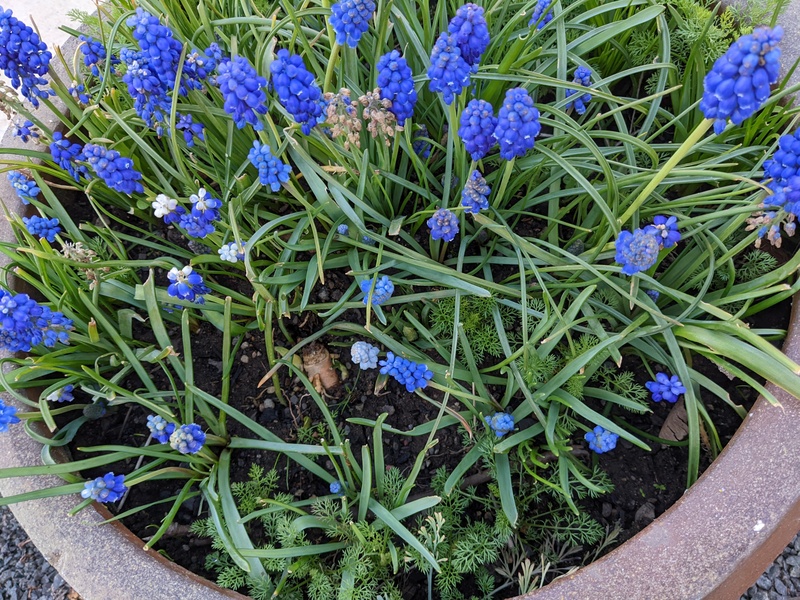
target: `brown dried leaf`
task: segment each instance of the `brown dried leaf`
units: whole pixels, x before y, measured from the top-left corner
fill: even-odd
[[[672,441],[683,441],[688,435],[688,419],[683,397],[681,397],[675,404],[666,419],[659,432],[659,437]]]

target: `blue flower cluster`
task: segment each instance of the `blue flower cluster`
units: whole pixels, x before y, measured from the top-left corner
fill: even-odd
[[[15,136],[20,138],[22,142],[27,143],[32,138],[36,139],[40,137],[39,131],[32,121],[26,119],[24,121],[18,118],[14,123],[13,128]]]
[[[285,48],[277,51],[276,57],[270,65],[270,70],[272,74],[272,85],[281,103],[301,127],[304,134],[309,135],[313,127],[318,123],[324,120],[322,94],[313,76],[307,69],[301,56],[290,54]]]
[[[233,59],[226,59],[220,62],[217,66],[216,84],[223,96],[224,102],[223,109],[232,116],[237,128],[242,129],[249,123],[257,131],[262,130],[263,124],[259,121],[258,114],[266,114],[267,108],[265,104],[266,96],[264,89],[267,85],[266,79],[258,75],[255,69],[245,57],[238,56]]]
[[[206,440],[206,435],[202,430],[200,426],[194,423],[181,425],[174,430],[169,439],[169,443],[172,448],[183,454],[195,454],[201,450]]]
[[[43,77],[48,71],[52,54],[47,49],[47,45],[41,41],[38,35],[31,27],[14,17],[11,10],[4,10],[0,6],[0,68],[10,80],[13,87],[20,90],[23,96],[29,100],[35,107],[39,107],[39,98],[44,99],[55,93],[49,89],[43,90],[38,87],[47,85],[47,80]]]
[[[69,384],[55,391],[54,391],[47,395],[46,400],[59,403],[66,402],[72,402],[74,399],[73,390],[74,392],[74,384]]]
[[[482,175],[479,170],[474,170],[462,191],[462,206],[466,207],[466,212],[474,214],[489,208],[488,196],[491,192],[491,189]]]
[[[20,418],[16,416],[17,409],[13,406],[7,405],[0,398],[0,432],[6,432],[9,430],[9,426],[20,422]]]
[[[62,169],[66,171],[73,177],[76,182],[79,182],[81,176],[87,179],[91,177],[86,166],[78,163],[85,160],[84,151],[84,147],[77,143],[70,143],[61,133],[57,131],[53,133],[52,142],[49,147],[53,159]]]
[[[497,118],[494,114],[492,105],[484,100],[472,99],[468,103],[461,115],[458,133],[473,161],[477,161],[484,157],[495,144],[496,140],[493,135],[497,125]]]
[[[173,89],[183,45],[173,37],[173,33],[170,28],[160,23],[159,18],[138,7],[135,14],[128,18],[126,24],[131,28],[133,38],[138,42],[143,57],[166,89]]]
[[[686,389],[680,380],[677,375],[670,376],[662,372],[656,372],[656,381],[649,381],[644,386],[651,392],[653,401],[658,402],[665,400],[670,403],[674,403],[678,400],[679,396],[686,393]]]
[[[349,227],[346,223],[341,223],[341,224],[337,226],[337,233],[343,236],[347,236],[349,233]]]
[[[193,147],[195,142],[195,138],[201,141],[204,141],[204,125],[199,122],[194,122],[192,115],[186,114],[180,114],[175,126],[176,130],[184,132],[183,133],[184,140],[188,147]]]
[[[390,374],[410,392],[426,387],[428,382],[433,376],[433,372],[429,370],[425,364],[416,363],[407,359],[395,355],[391,352],[387,352],[387,359],[380,361],[380,374]]]
[[[246,242],[238,243],[234,241],[224,245],[217,251],[220,256],[220,259],[227,262],[236,263],[245,260],[245,250]]]
[[[384,275],[377,280],[371,299],[373,305],[380,305],[387,301],[392,295],[394,291],[394,285],[388,276]],[[368,279],[360,282],[360,289],[365,295],[363,301],[366,306],[370,297],[369,295],[374,279]]]
[[[646,295],[649,297],[655,302],[659,299],[660,295],[660,292],[656,290],[652,289],[647,289],[649,290],[645,290]]]
[[[427,72],[430,92],[442,92],[445,104],[450,105],[456,96],[461,94],[462,90],[469,85],[470,81],[471,68],[461,55],[461,51],[453,36],[446,32],[442,32],[436,42],[432,51],[430,59],[430,65]]]
[[[85,499],[91,499],[103,503],[108,503],[115,502],[121,498],[128,488],[124,484],[124,474],[115,476],[112,471],[103,476],[85,483],[85,488],[81,492],[81,496]]]
[[[73,83],[68,89],[68,93],[80,104],[88,104],[90,100],[89,96],[86,92],[86,88],[84,84],[79,84],[74,80]]]
[[[148,127],[154,128],[159,136],[164,134],[163,126],[171,109],[171,101],[167,92],[172,87],[163,84],[158,75],[142,52],[137,52],[129,48],[123,48],[120,53],[120,57],[127,70],[121,79],[127,86],[127,90],[134,102],[134,108],[136,112]]]
[[[354,364],[358,364],[362,370],[377,368],[379,348],[364,341],[358,341],[351,346],[351,358]]]
[[[156,415],[147,415],[147,426],[152,437],[160,443],[163,444],[168,442],[172,434],[175,430],[176,424],[168,422],[163,417]]]
[[[780,49],[778,45],[782,38],[783,28],[778,26],[773,29],[766,27],[759,27],[750,34],[741,36],[715,63],[704,79],[704,92],[699,106],[705,117],[714,120],[714,130],[718,135],[724,131],[728,118],[734,125],[739,125],[760,108],[770,95],[770,86],[778,80],[779,71]]]
[[[574,107],[575,111],[580,115],[584,114],[586,110],[586,105],[592,100],[592,95],[587,92],[580,94],[576,89],[566,89],[566,97],[571,98],[566,105],[567,110]],[[575,70],[573,83],[579,84],[584,87],[591,87],[591,70],[584,66],[580,66]]]
[[[599,454],[601,454],[613,450],[616,446],[619,435],[609,431],[598,425],[592,431],[588,432],[584,435],[584,439],[589,443],[589,449]]]
[[[485,416],[484,420],[492,431],[499,438],[503,437],[504,435],[514,430],[515,422],[513,415],[509,413],[502,413],[498,412],[491,416]]]
[[[176,199],[171,198],[164,194],[159,194],[151,204],[156,218],[162,218],[166,224],[170,224],[178,222],[183,215],[186,214],[186,209],[179,205]]]
[[[539,112],[535,107],[532,99],[526,90],[522,88],[512,88],[507,91],[503,105],[499,111],[497,124],[493,135],[500,146],[500,156],[507,161],[522,155],[534,147],[535,139],[541,131],[541,126],[539,122]]]
[[[277,192],[281,189],[281,184],[289,181],[289,175],[291,172],[291,166],[283,163],[280,159],[272,155],[270,147],[255,140],[251,149],[248,154],[249,161],[258,169],[260,182],[262,185],[269,186],[273,192]]]
[[[488,46],[490,39],[488,28],[483,8],[473,3],[467,3],[458,8],[455,15],[449,22],[448,31],[453,37],[461,52],[461,56],[470,67],[477,72],[477,67],[483,53]]]
[[[553,0],[538,0],[536,7],[535,7],[530,20],[527,26],[531,26],[538,21],[537,30],[540,30],[554,18],[551,10],[550,12],[550,6]],[[541,17],[544,13],[544,18]]]
[[[175,266],[168,272],[167,277],[171,284],[167,288],[168,294],[181,300],[192,302],[199,304],[204,304],[205,302],[203,295],[209,293],[210,289],[204,284],[202,276],[193,270],[191,266],[188,265],[179,270]]]
[[[345,494],[344,490],[345,486],[344,484],[337,480],[330,483],[329,488],[330,493],[337,495],[341,497]]]
[[[203,238],[215,231],[214,223],[220,219],[219,209],[222,205],[222,201],[210,195],[204,188],[200,188],[197,194],[192,194],[189,199],[192,203],[192,209],[187,213],[181,206],[179,211],[176,205],[174,212],[164,216],[164,220],[172,219],[172,215],[177,215],[177,223],[190,237]],[[164,208],[172,208],[171,202]],[[163,208],[158,212],[164,212]],[[167,201],[172,200],[167,197]]]
[[[455,238],[459,231],[459,224],[457,215],[451,211],[443,208],[440,208],[434,212],[433,216],[427,220],[427,224],[431,231],[431,235],[432,239],[437,240],[441,239],[446,242],[450,242]]]
[[[102,146],[88,143],[84,146],[83,151],[84,158],[96,173],[106,184],[110,188],[125,194],[141,193],[145,190],[140,182],[142,174],[134,169],[133,159],[121,156],[116,150],[108,149]]]
[[[377,78],[377,86],[381,91],[381,99],[387,99],[393,104],[389,109],[396,117],[398,125],[403,126],[407,118],[412,118],[417,99],[417,92],[415,91],[412,72],[405,59],[396,49],[384,55],[378,60],[376,67],[378,71]]]
[[[660,238],[653,233],[649,233],[641,229],[637,229],[632,233],[627,230],[622,230],[615,244],[615,261],[623,267],[622,272],[627,275],[633,275],[638,272],[645,271],[655,264],[661,245]]]
[[[107,52],[105,47],[101,41],[97,40],[90,36],[80,35],[78,39],[82,42],[80,49],[84,57],[84,65],[90,68],[92,74],[96,77],[100,76],[100,72],[103,67],[103,62],[107,57]],[[112,65],[120,63],[120,59],[112,55],[111,60]]]
[[[341,45],[348,45],[352,48],[357,47],[360,39],[369,27],[369,21],[372,17],[376,8],[375,3],[371,0],[341,0],[331,7],[330,23],[336,34],[336,44]]]
[[[769,159],[765,160],[763,166],[765,174],[765,179],[773,179],[769,184],[770,188],[776,191],[784,187],[788,182],[791,177],[800,174],[800,128],[792,134],[788,134],[782,135],[779,139],[779,144],[778,148]]]
[[[29,218],[24,216],[22,220],[27,230],[31,235],[39,237],[41,239],[45,239],[50,243],[55,242],[55,236],[61,232],[58,218],[48,218],[35,215]]]
[[[656,215],[653,220],[653,224],[649,225],[644,228],[644,233],[655,235],[659,242],[661,248],[669,248],[674,246],[677,242],[681,240],[681,234],[678,230],[677,217],[674,216],[666,217],[662,215]]]
[[[30,352],[33,347],[43,343],[45,347],[51,348],[55,346],[56,342],[69,343],[68,331],[72,329],[73,323],[60,312],[53,312],[48,307],[40,305],[26,294],[12,294],[5,290],[0,289],[0,347],[11,352]]]
[[[10,171],[7,176],[8,180],[14,189],[21,202],[26,205],[30,204],[30,200],[36,198],[40,192],[40,190],[34,181],[29,179],[22,173],[18,171]]]

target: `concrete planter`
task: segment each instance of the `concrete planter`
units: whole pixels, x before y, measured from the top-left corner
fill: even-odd
[[[761,397],[726,449],[693,487],[674,506],[644,530],[599,561],[517,600],[584,599],[593,597],[646,599],[735,598],[750,586],[800,529],[800,413],[800,402],[775,387],[771,389],[784,408],[774,408]],[[166,560],[156,552],[143,550],[144,543],[119,523],[99,524],[112,515],[97,503],[73,517],[66,516],[78,500],[73,496],[44,499],[11,506],[14,514],[44,556],[85,600],[170,600],[178,596],[201,600],[236,598],[244,600],[245,596],[223,589]],[[0,467],[14,467],[40,464],[40,447],[19,425],[0,437]],[[0,494],[7,496],[59,485],[63,480],[53,476],[0,479]],[[800,17],[800,0],[792,0],[785,23],[785,65],[800,54]],[[795,302],[789,334],[783,351],[793,359],[800,362],[800,302]],[[0,177],[0,196],[10,212],[25,212],[5,177]],[[13,240],[9,223],[0,219],[0,239]],[[20,142],[8,131],[1,144],[5,148],[20,147]],[[54,115],[41,112],[42,121],[56,123]],[[65,56],[71,56],[75,46],[66,45]],[[3,401],[14,404],[13,400],[4,396]]]

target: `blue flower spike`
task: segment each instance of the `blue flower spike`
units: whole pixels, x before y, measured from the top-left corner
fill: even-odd
[[[248,156],[249,161],[258,169],[260,183],[265,186],[269,186],[273,192],[278,192],[281,188],[282,184],[288,182],[291,171],[291,166],[284,163],[272,154],[270,147],[255,140]]]
[[[4,10],[0,6],[0,70],[9,78],[14,89],[19,89],[21,93],[35,107],[39,107],[39,99],[44,99],[56,93],[49,88],[39,90],[39,86],[45,86],[49,84],[43,76],[48,73],[52,53],[47,49],[47,45],[41,41],[38,35],[31,27],[14,17],[11,10]]]
[[[193,423],[182,425],[175,429],[169,438],[169,443],[172,448],[183,454],[195,454],[201,450],[206,440],[206,435],[199,425]]]
[[[376,8],[375,3],[371,0],[341,0],[331,7],[331,15],[329,20],[336,35],[336,43],[342,46],[346,44],[352,48],[356,48],[362,36],[369,29],[369,21],[372,17]]]
[[[509,413],[497,412],[490,416],[485,416],[484,420],[493,433],[499,438],[513,431],[515,426],[515,423],[513,415]]]
[[[12,294],[5,290],[0,289],[0,347],[11,352],[30,352],[33,347],[42,344],[51,349],[58,342],[65,344],[69,344],[69,336],[68,331],[73,328],[73,322],[65,317],[62,313],[51,311],[48,307],[40,305],[26,294]]]
[[[48,218],[36,216],[29,217],[23,217],[22,220],[28,232],[32,235],[37,237],[41,240],[45,239],[51,244],[55,242],[55,238],[61,231],[58,218]]]
[[[427,224],[431,231],[431,237],[435,240],[442,240],[446,242],[450,242],[454,240],[459,231],[459,223],[457,215],[451,211],[443,208],[440,208],[434,212],[433,216],[427,220]]]
[[[330,483],[329,488],[330,493],[336,495],[340,497],[344,497],[345,493],[345,484],[341,483],[341,482],[337,480]]]
[[[354,364],[358,364],[361,370],[365,370],[377,368],[378,360],[379,348],[364,341],[357,341],[351,347],[351,358]]]
[[[591,101],[592,95],[586,91],[582,93],[578,90],[574,89],[566,89],[566,96],[569,100],[565,107],[568,110],[574,108],[578,115],[582,115],[585,113],[587,104]],[[573,82],[584,87],[591,87],[591,70],[584,66],[580,66],[575,70]]]
[[[783,36],[783,27],[777,26],[773,29],[762,27],[757,28],[750,34],[741,36],[715,63],[704,79],[704,92],[699,106],[705,117],[714,120],[714,130],[716,134],[722,134],[729,119],[735,126],[740,124],[759,109],[770,96],[770,86],[778,81],[781,50],[778,46]]]
[[[377,306],[382,304],[392,297],[394,290],[394,285],[388,276],[384,275],[378,279],[373,290],[371,303]],[[369,301],[369,296],[372,285],[373,279],[361,281],[360,286],[361,291],[365,294],[363,301],[366,306]]]
[[[588,432],[584,435],[584,439],[589,443],[589,448],[597,454],[601,454],[613,450],[616,446],[619,435],[609,431],[598,425],[592,431]]]
[[[110,188],[130,196],[134,193],[141,193],[145,190],[140,182],[142,174],[136,170],[132,159],[122,156],[115,150],[92,144],[86,144],[83,149],[84,159],[96,173],[106,184]]]
[[[67,402],[72,402],[74,398],[73,392],[74,388],[73,384],[69,384],[61,388],[52,392],[46,396],[46,400],[52,402],[56,402],[60,403]]]
[[[114,476],[114,472],[110,472],[103,476],[85,483],[85,488],[81,492],[81,496],[85,499],[90,499],[95,500],[101,503],[110,503],[115,502],[121,498],[128,488],[124,485],[124,474]]]
[[[393,352],[388,352],[386,359],[379,362],[381,374],[388,374],[401,384],[405,386],[408,392],[414,392],[415,390],[425,388],[428,382],[433,376],[433,372],[427,368],[426,364],[419,363],[397,356]]]
[[[489,207],[488,197],[491,192],[491,189],[482,175],[478,170],[474,170],[471,175],[462,191],[462,206],[466,207],[466,212],[474,214],[478,213],[482,210],[487,210]]]
[[[205,302],[203,295],[210,292],[209,288],[204,284],[202,276],[193,270],[191,266],[187,265],[180,269],[173,267],[167,275],[170,284],[167,289],[168,294],[181,300],[192,302],[199,304],[204,304]]]
[[[471,67],[461,55],[461,51],[452,35],[443,31],[436,42],[431,54],[429,67],[427,73],[429,80],[429,90],[435,93],[442,93],[445,104],[450,105],[454,100],[470,82]]]
[[[316,124],[324,120],[324,111],[322,99],[322,93],[315,81],[313,74],[308,71],[301,56],[292,54],[285,49],[279,49],[270,67],[272,78],[272,86],[283,106],[301,127],[303,134],[308,135]]]
[[[29,179],[20,171],[10,171],[7,176],[8,180],[11,184],[22,203],[26,205],[30,204],[30,200],[36,198],[40,192],[40,190],[35,182]]]
[[[656,215],[653,220],[653,224],[649,225],[644,228],[644,233],[655,235],[659,242],[661,248],[669,248],[675,246],[676,243],[681,240],[681,234],[678,230],[677,217],[674,216],[666,217],[662,215]]]
[[[490,39],[487,23],[484,14],[484,8],[472,3],[467,3],[458,8],[455,15],[449,22],[448,31],[454,38],[461,51],[461,56],[465,61],[475,72],[482,55],[488,46]]]
[[[532,99],[526,90],[518,87],[507,91],[503,104],[498,114],[497,124],[493,134],[500,146],[500,156],[505,160],[511,160],[516,157],[524,156],[528,151],[534,147],[535,139],[540,134],[539,112],[534,105]]]
[[[13,406],[7,405],[0,399],[0,432],[6,432],[9,430],[9,426],[20,422],[20,418],[16,416],[17,409]]]
[[[550,7],[552,0],[538,0],[536,7],[535,7],[528,25],[531,26],[538,22],[537,26],[537,30],[543,29],[553,18],[553,14]],[[544,13],[544,18],[541,17]]]
[[[627,275],[633,275],[638,272],[646,271],[655,264],[661,246],[660,237],[641,229],[637,229],[632,233],[627,230],[622,230],[615,244],[615,261],[622,266],[622,272]]]
[[[263,129],[263,125],[260,121],[258,116],[267,113],[265,89],[268,81],[263,77],[258,75],[255,69],[245,57],[238,56],[233,59],[226,59],[217,64],[217,71],[216,84],[223,96],[224,102],[223,109],[231,115],[238,129],[243,129],[248,123],[257,131]]]
[[[650,381],[645,384],[646,388],[651,392],[653,401],[658,402],[664,400],[670,403],[675,403],[681,395],[686,393],[686,388],[676,374],[671,376],[661,372],[656,372],[656,381]]]
[[[393,50],[382,56],[378,61],[376,67],[378,71],[377,78],[377,85],[381,91],[381,99],[389,100],[392,104],[389,110],[396,116],[398,126],[404,126],[405,120],[412,117],[417,100],[417,94],[414,87],[413,74],[404,57],[397,50]]]
[[[168,443],[171,435],[175,431],[176,425],[175,423],[167,422],[163,417],[156,415],[147,415],[147,426],[151,436],[161,444]]]
[[[497,125],[497,120],[492,105],[484,100],[472,99],[468,103],[461,115],[458,133],[462,140],[466,150],[470,155],[473,161],[477,161],[484,157],[497,142],[493,135]]]

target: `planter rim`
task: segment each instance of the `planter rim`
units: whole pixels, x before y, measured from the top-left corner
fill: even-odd
[[[532,593],[513,600],[545,600],[617,596],[624,589],[626,597],[685,600],[692,598],[731,599],[748,588],[800,529],[800,445],[792,443],[800,434],[800,402],[774,386],[767,386],[782,404],[782,408],[773,407],[761,396],[723,452],[677,503],[643,530],[603,558]],[[247,599],[243,595],[221,587],[173,563],[154,550],[143,551],[144,543],[117,520],[99,526],[113,515],[97,502],[73,517],[66,516],[76,503],[75,496],[61,496],[11,505],[12,512],[43,555],[85,600],[129,600],[171,600],[177,595],[198,600]],[[19,426],[0,436],[0,466],[9,467],[41,465],[41,446]],[[53,475],[0,479],[0,494],[8,496],[63,484],[63,480]],[[795,296],[784,352],[795,361],[800,361],[800,296]],[[0,198],[12,215],[27,212],[5,177],[0,177]],[[2,139],[2,148],[25,148],[9,127]],[[59,120],[45,106],[36,111],[38,118],[52,127]],[[0,219],[0,241],[14,240],[9,221]],[[783,69],[791,65],[788,56],[800,56],[800,48],[784,44]],[[67,57],[77,49],[77,40],[72,37],[61,49]],[[788,18],[785,27],[800,35],[800,24]],[[10,395],[0,392],[3,402],[22,408]],[[800,13],[800,0],[792,0],[788,13]],[[8,265],[8,258],[1,256],[0,267]],[[10,356],[0,351],[0,359]]]

